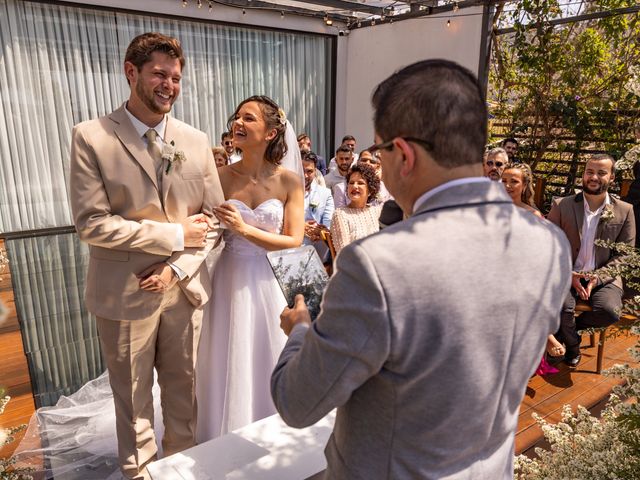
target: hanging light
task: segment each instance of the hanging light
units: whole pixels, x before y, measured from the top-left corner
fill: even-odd
[[[284,11],[281,11],[281,13],[280,18],[283,19],[284,19],[285,15]]]
[[[242,10],[242,14],[245,15],[246,13],[246,11],[244,7]]]
[[[182,6],[183,8],[187,7],[188,3],[188,1],[186,0],[182,0]]]
[[[449,20],[451,19],[447,20],[446,26],[449,27],[451,26],[451,20]]]
[[[202,0],[197,0],[197,5],[198,9],[201,9],[202,7]]]
[[[212,11],[213,7],[213,2],[214,1],[210,0],[208,2],[208,8],[210,12]]]
[[[375,26],[376,23],[374,18],[373,20],[372,18],[371,22],[371,26]]]
[[[459,6],[457,1],[455,2],[454,3],[453,8],[453,12],[457,12],[459,10]]]
[[[324,21],[327,26],[331,26],[333,23],[332,19],[330,18],[329,18],[328,14],[325,14],[324,19]]]

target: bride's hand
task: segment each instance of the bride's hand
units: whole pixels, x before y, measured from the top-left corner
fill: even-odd
[[[213,208],[213,212],[218,220],[225,223],[227,228],[242,235],[247,225],[242,218],[241,214],[236,207],[229,203],[225,203]]]

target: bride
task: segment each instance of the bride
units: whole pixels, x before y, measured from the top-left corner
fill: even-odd
[[[227,202],[214,213],[227,227],[225,234],[226,246],[216,266],[212,297],[206,308],[197,363],[198,442],[205,441],[274,413],[269,387],[270,377],[286,338],[279,327],[279,316],[286,302],[266,259],[266,251],[300,246],[304,228],[302,167],[295,132],[275,102],[268,97],[254,96],[243,101],[229,121],[236,145],[243,153],[242,161],[218,169]],[[114,403],[106,372],[69,397],[61,397],[56,406],[40,408],[32,418],[26,433],[16,452],[20,466],[33,466],[40,478],[88,479],[95,478],[114,480],[122,478],[118,469]],[[162,438],[163,431],[158,382],[153,389],[156,439]]]
[[[217,170],[227,202],[213,212],[227,229],[224,235],[226,245],[216,266],[212,281],[212,296],[205,314],[197,362],[197,390],[198,410],[197,439],[201,443],[275,413],[270,394],[270,377],[286,339],[279,326],[279,316],[286,302],[266,258],[266,252],[300,246],[303,240],[304,224],[302,176],[280,165],[288,149],[285,134],[288,125],[283,112],[273,100],[264,96],[254,96],[242,101],[229,121],[229,130],[233,133],[234,147],[242,151],[242,160]],[[286,167],[302,172],[300,159],[290,155],[285,163]],[[297,153],[295,133],[289,125],[292,149]]]

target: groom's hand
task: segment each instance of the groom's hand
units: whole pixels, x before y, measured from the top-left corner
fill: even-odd
[[[166,262],[160,262],[162,263],[153,264],[138,275],[140,288],[147,291],[157,293],[162,293],[168,290],[177,282],[177,278],[174,274],[173,270]]]
[[[198,248],[203,247],[206,243],[206,236],[209,229],[209,223],[211,220],[203,214],[197,214],[188,217],[181,222],[184,235],[184,243],[185,247],[193,247]]]
[[[281,328],[288,337],[291,331],[295,325],[300,324],[300,323],[310,325],[311,321],[309,313],[305,303],[304,297],[301,293],[295,296],[295,303],[293,308],[285,307],[280,316],[281,323],[280,324]]]

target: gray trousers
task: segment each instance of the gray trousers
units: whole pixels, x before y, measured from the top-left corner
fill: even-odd
[[[578,317],[574,316],[576,301],[579,298],[575,290],[571,288],[564,302],[561,313],[561,323],[560,328],[556,336],[560,342],[565,344],[568,356],[575,356],[578,352],[581,339],[576,331],[589,328],[609,326],[619,320],[619,311],[622,305],[623,290],[611,283],[593,289],[588,302],[594,311],[584,312]]]

